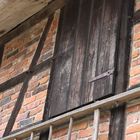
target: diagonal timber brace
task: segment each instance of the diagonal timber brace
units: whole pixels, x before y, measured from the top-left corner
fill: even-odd
[[[17,116],[19,112],[23,102],[24,98],[24,96],[28,88],[28,84],[33,75],[32,76],[32,71],[34,67],[34,65],[35,67],[37,63],[39,58],[45,42],[47,36],[51,26],[54,16],[55,15],[51,15],[48,19],[48,21],[45,27],[39,42],[38,46],[34,55],[31,63],[29,67],[28,73],[26,73],[25,79],[24,79],[22,88],[21,89],[17,100],[11,115],[6,127],[5,131],[3,135],[4,137],[10,134],[11,131],[15,122]]]

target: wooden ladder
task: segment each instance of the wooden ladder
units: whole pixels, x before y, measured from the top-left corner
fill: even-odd
[[[95,110],[94,111],[94,116],[93,127],[93,131],[92,140],[98,140],[99,125],[100,117],[100,111],[101,110],[97,109]],[[74,120],[73,117],[70,117],[69,122],[68,131],[67,136],[67,140],[71,140],[72,133],[72,129]],[[49,133],[48,140],[52,140],[53,129],[53,125],[50,125],[49,128]],[[32,132],[31,131],[30,139],[28,140],[33,140],[34,138],[34,134],[36,133]],[[16,138],[13,140],[18,140]]]

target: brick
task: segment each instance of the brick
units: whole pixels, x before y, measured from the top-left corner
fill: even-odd
[[[32,94],[31,92],[27,92],[25,96],[25,98],[30,98]]]
[[[140,67],[134,67],[136,68],[132,68],[130,71],[130,76],[133,77],[140,74]]]
[[[135,133],[140,132],[140,124],[137,124],[127,127],[126,134],[131,134]]]
[[[6,109],[10,109],[8,108],[14,107],[15,103],[13,100],[12,102],[10,102],[5,105],[3,105],[3,109],[5,110]]]
[[[139,118],[139,114],[137,113],[131,113],[133,114],[129,114],[127,117],[127,126],[129,126],[129,125],[137,123]]]
[[[2,123],[4,123],[8,122],[10,116],[8,115],[9,116],[4,116],[2,119]]]
[[[109,129],[109,122],[104,122],[106,123],[101,123],[99,127],[99,129],[100,133],[103,133],[108,131]]]
[[[83,130],[84,129],[85,130],[88,126],[88,121],[82,121],[78,123],[73,126],[73,131]]]
[[[19,112],[19,114],[25,113],[27,111],[27,107],[24,106],[23,108],[22,106]]]
[[[103,135],[99,135],[99,140],[108,140],[108,134],[101,134]]]
[[[134,43],[133,47],[138,48],[140,48],[140,41],[138,41]]]
[[[140,110],[140,109],[139,105],[135,105],[135,106],[128,107],[126,111],[127,114],[136,112]]]
[[[34,109],[30,111],[30,116],[36,115],[36,114],[41,112],[43,110],[43,106],[41,105],[39,106]]]
[[[47,95],[47,91],[46,90],[41,92],[37,94],[36,95],[36,100],[44,98],[45,99]]]
[[[18,93],[14,93],[16,94],[11,95],[11,100],[14,100],[18,98]]]
[[[5,129],[7,124],[8,123],[3,123],[0,128],[0,131]]]
[[[125,140],[138,140],[137,137],[137,135],[136,134],[132,134],[130,135],[126,135]]]
[[[62,128],[64,129],[60,129],[54,132],[53,133],[53,138],[58,138],[66,135],[68,131],[67,128]]]
[[[35,115],[35,121],[39,121],[43,119],[43,113],[39,113]]]
[[[136,76],[138,77],[130,77],[129,86],[130,87],[135,85],[139,83],[140,79],[140,76]]]
[[[140,24],[138,24],[134,26],[134,33],[136,33],[140,32]]]
[[[0,133],[0,137],[2,137],[4,132],[4,130],[1,130]]]
[[[59,140],[66,140],[68,138],[65,136],[61,137],[60,136]]]
[[[77,140],[78,136],[78,134],[76,133],[72,133],[71,138],[71,140]]]
[[[33,97],[27,98],[25,99],[23,104],[26,105],[35,101],[36,97],[35,96],[31,96]]]
[[[91,136],[93,133],[93,128],[89,127],[89,128],[82,130],[80,130],[78,137],[79,138],[83,138]]]
[[[40,84],[43,84],[47,82],[49,78],[49,76],[45,76],[47,77],[44,77],[41,79],[39,81]]]
[[[140,40],[140,33],[135,33],[137,34],[134,34],[133,40],[135,41]]]
[[[103,123],[111,121],[110,120],[110,112],[106,112],[108,113],[101,114],[100,124],[101,123]]]
[[[137,50],[132,51],[132,59],[136,58],[140,55],[139,50],[140,49],[135,49]]]

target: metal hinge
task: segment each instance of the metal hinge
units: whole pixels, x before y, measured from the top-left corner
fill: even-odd
[[[113,74],[114,73],[114,69],[110,69],[112,70],[109,70],[95,77],[90,79],[89,81],[90,83],[101,79],[109,76]]]

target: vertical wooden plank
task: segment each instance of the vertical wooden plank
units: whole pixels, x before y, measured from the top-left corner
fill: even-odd
[[[115,1],[109,0],[95,0],[92,7],[93,7],[91,24],[89,36],[90,36],[89,41],[88,47],[86,53],[84,65],[83,76],[82,78],[83,82],[82,95],[82,99],[81,104],[88,103],[92,101],[110,96],[115,93],[113,92],[114,86],[113,87],[114,80],[114,74],[111,74],[111,75],[90,83],[90,79],[100,75],[108,71],[108,70],[112,70],[112,72],[115,68],[115,59],[117,47],[117,38],[118,34],[117,32],[119,19],[120,9],[120,4],[121,3],[116,0]]]
[[[121,105],[123,106],[120,106],[111,110],[111,117],[109,131],[109,140],[124,140],[124,137],[125,133],[124,135],[125,120],[126,120],[125,117],[125,107],[126,109],[125,105]]]
[[[82,91],[81,98],[81,104],[87,103],[91,101],[93,101],[93,84],[91,84],[90,85],[89,80],[93,75],[93,77],[95,76],[96,64],[97,58],[97,54],[99,39],[100,30],[101,26],[102,12],[103,1],[101,0],[94,0],[93,2],[92,0],[91,9],[92,9],[90,15],[91,15],[90,22],[90,31],[88,37],[88,46],[85,53],[85,57],[84,64],[82,80],[83,81],[82,84],[81,93]]]
[[[109,70],[111,70],[115,69],[115,60],[117,48],[117,38],[118,34],[117,30],[119,29],[119,25],[118,27],[120,16],[120,12],[121,2],[117,0],[105,0],[104,7],[104,9],[102,18],[102,24],[100,32],[100,36],[99,40],[98,49],[96,69],[95,76],[97,76]],[[100,80],[94,82],[94,98],[95,100],[109,96],[114,94],[113,90],[114,86],[113,87],[114,81],[113,82],[114,74],[113,74]]]
[[[76,29],[75,27],[76,33],[74,47],[74,54],[72,64],[72,68],[70,82],[70,87],[69,89],[67,102],[68,102],[67,106],[67,110],[74,109],[72,108],[78,107],[80,106],[81,98],[81,92],[82,78],[83,72],[82,74],[84,61],[85,56],[85,52],[87,48],[88,39],[89,27],[90,21],[91,5],[93,0],[80,0],[79,7],[80,8],[79,11],[78,19]]]
[[[130,43],[131,31],[132,21],[131,19],[133,15],[134,7],[134,0],[124,0],[122,3],[121,15],[120,24],[120,32],[118,42],[118,50],[117,63],[116,62],[117,68],[117,73],[118,73],[116,77],[115,92],[115,94],[118,94],[125,91],[127,88],[129,76],[128,74],[129,68],[130,50]],[[125,117],[125,103],[124,105],[117,107],[111,110],[111,118],[109,132],[109,140],[123,140],[124,138]]]
[[[52,140],[52,134],[53,128],[51,124],[49,128],[49,133],[48,140]]]
[[[34,132],[32,132],[30,138],[30,140],[33,140],[34,138]]]
[[[93,140],[98,140],[99,127],[100,117],[100,110],[98,109],[94,111],[94,121],[93,125],[94,127]]]
[[[69,89],[71,72],[73,55],[75,38],[76,32],[76,25],[78,17],[79,5],[80,0],[75,1],[73,0],[69,0],[68,4],[65,6],[61,13],[60,18],[62,20],[59,24],[59,28],[62,30],[58,29],[59,33],[58,31],[59,36],[57,35],[58,38],[56,42],[54,57],[53,68],[52,67],[53,73],[52,71],[53,74],[51,78],[51,83],[49,91],[50,96],[49,97],[47,100],[49,101],[49,111],[48,116],[51,117],[65,112],[67,107],[67,100]],[[56,107],[57,105],[57,109]]]
[[[71,140],[72,129],[73,123],[73,118],[71,117],[70,119],[68,131],[67,140]]]

